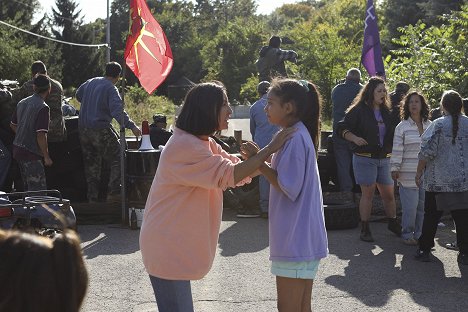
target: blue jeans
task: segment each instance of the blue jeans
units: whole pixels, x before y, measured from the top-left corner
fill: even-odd
[[[421,186],[419,189],[415,188],[409,188],[399,185],[399,190],[400,198],[402,209],[402,239],[408,239],[413,238],[417,240],[421,235],[422,228],[424,217],[424,209],[425,191]]]
[[[362,185],[371,185],[375,183],[386,185],[393,185],[394,183],[391,177],[390,168],[390,158],[376,159],[357,155],[353,155],[353,166],[355,179],[357,184]]]
[[[9,170],[11,162],[11,157],[10,152],[5,146],[1,140],[0,141],[0,190],[4,189],[3,188],[3,185],[7,177]]]
[[[352,191],[354,183],[351,169],[352,167],[352,158],[353,154],[349,148],[349,144],[346,140],[339,138],[334,135],[333,138],[333,146],[335,158],[337,169],[337,175],[339,186],[340,191],[347,192]]]
[[[154,291],[159,312],[194,312],[190,281],[186,280],[167,280],[156,277],[150,275],[151,283]]]
[[[261,212],[268,212],[269,201],[270,185],[270,184],[267,179],[263,176],[259,176],[259,190],[260,204],[259,202]]]

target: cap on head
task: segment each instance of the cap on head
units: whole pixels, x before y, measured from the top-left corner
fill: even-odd
[[[262,81],[258,84],[257,89],[258,93],[261,95],[265,95],[270,87],[270,83],[267,81]]]
[[[157,114],[153,116],[153,119],[154,123],[167,123],[167,120],[165,115],[159,114]]]

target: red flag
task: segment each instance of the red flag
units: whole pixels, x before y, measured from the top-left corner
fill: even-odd
[[[171,49],[167,39],[161,27],[152,15],[147,5],[145,0],[130,0],[130,29],[127,39],[124,57],[127,65],[138,78],[142,86],[148,93],[152,93],[166,78],[172,69],[173,62],[173,58]]]

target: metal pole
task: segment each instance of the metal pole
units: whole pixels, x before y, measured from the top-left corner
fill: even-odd
[[[110,62],[110,48],[111,50],[110,41],[110,0],[107,0],[107,18],[106,37],[107,48],[106,57],[106,63]]]
[[[120,126],[120,144],[121,176],[121,210],[122,226],[128,226],[127,219],[128,221],[128,215],[126,207],[126,187],[125,170],[126,172],[125,163],[125,152],[126,148],[125,129],[125,121],[124,117],[125,105],[125,92],[126,82],[125,78],[126,74],[126,65],[124,59],[121,88],[122,86],[122,110]]]

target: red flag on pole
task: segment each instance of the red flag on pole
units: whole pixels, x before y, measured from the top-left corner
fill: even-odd
[[[145,0],[130,0],[130,28],[126,43],[124,58],[127,65],[138,78],[142,86],[148,93],[152,93],[166,78],[172,69],[173,62],[173,58],[171,49],[167,39],[159,23],[155,20],[150,11]]]

